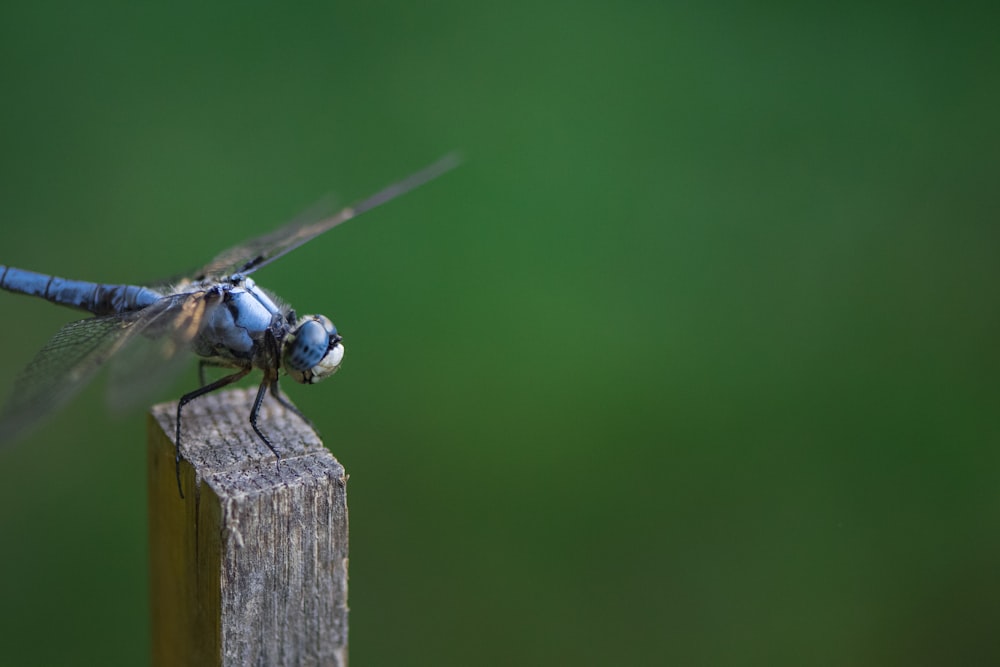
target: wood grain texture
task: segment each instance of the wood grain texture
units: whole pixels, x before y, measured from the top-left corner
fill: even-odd
[[[196,399],[184,407],[181,476],[185,499],[178,496],[174,464],[174,431],[176,402],[154,406],[149,420],[148,455],[152,648],[154,667],[184,665],[341,666],[347,663],[347,564],[348,524],[345,471],[306,423],[271,399],[265,400],[259,424],[282,455],[281,465],[250,428],[248,419],[255,389],[219,392]]]

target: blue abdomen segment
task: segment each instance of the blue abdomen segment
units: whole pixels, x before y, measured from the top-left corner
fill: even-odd
[[[107,315],[139,310],[148,306],[160,299],[161,295],[150,289],[138,286],[101,284],[92,282],[71,280],[11,267],[0,265],[0,287],[9,291],[43,298],[54,303],[79,309],[98,315]]]

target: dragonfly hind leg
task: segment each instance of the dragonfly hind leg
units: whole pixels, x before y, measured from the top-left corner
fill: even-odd
[[[207,368],[233,368],[231,366],[203,359],[198,362],[198,370],[199,386],[204,386],[208,383],[206,381],[205,370]]]
[[[179,493],[181,498],[184,498],[181,484],[179,466],[181,458],[180,450],[181,434],[181,413],[184,406],[192,400],[213,391],[220,389],[241,379],[249,373],[252,368],[245,368],[212,382],[184,395],[179,399],[177,409],[175,443],[176,448],[175,459],[175,467]],[[201,366],[199,369],[201,375]]]

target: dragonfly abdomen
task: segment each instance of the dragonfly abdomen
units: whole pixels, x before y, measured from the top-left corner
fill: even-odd
[[[67,279],[6,266],[0,264],[0,287],[9,291],[43,298],[54,303],[79,309],[98,315],[107,315],[138,310],[147,307],[162,296],[149,288],[129,285],[113,285]]]

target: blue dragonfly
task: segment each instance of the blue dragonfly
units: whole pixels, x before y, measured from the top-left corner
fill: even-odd
[[[105,284],[65,279],[0,264],[0,288],[91,313],[94,317],[68,323],[52,338],[17,377],[11,397],[0,413],[0,442],[12,440],[67,403],[109,359],[126,357],[127,367],[112,383],[122,382],[118,394],[130,394],[132,385],[148,385],[190,350],[199,358],[199,387],[179,398],[176,415],[176,471],[180,490],[180,447],[182,410],[188,402],[240,380],[257,368],[264,374],[248,418],[255,433],[280,461],[280,454],[257,424],[260,408],[267,392],[300,417],[301,413],[279,393],[279,376],[286,374],[299,383],[314,384],[337,371],[344,357],[343,339],[331,321],[323,315],[296,316],[296,312],[255,283],[250,274],[336,226],[424,184],[456,166],[460,159],[451,154],[364,200],[327,218],[296,220],[272,232],[223,252],[191,276],[168,284],[151,286]],[[205,367],[227,368],[233,372],[211,382],[205,381]]]

